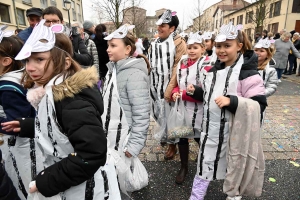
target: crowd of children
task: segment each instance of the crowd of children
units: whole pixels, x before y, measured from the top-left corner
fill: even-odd
[[[36,25],[25,44],[4,27],[0,27],[0,115],[1,119],[0,168],[0,199],[29,199],[34,195],[68,200],[85,199],[130,199],[130,192],[142,188],[128,178],[136,175],[134,166],[135,160],[145,145],[151,115],[162,132],[161,143],[169,144],[164,159],[169,160],[174,157],[178,144],[181,166],[175,179],[176,184],[182,184],[188,172],[189,141],[192,137],[199,145],[198,163],[190,200],[203,200],[210,182],[217,179],[224,179],[223,191],[228,195],[227,199],[239,200],[243,195],[260,196],[262,192],[264,161],[260,137],[262,121],[267,105],[267,98],[275,93],[278,81],[273,56],[274,50],[269,39],[262,39],[252,48],[247,36],[242,30],[242,25],[224,24],[217,33],[207,31],[192,33],[186,41],[176,33],[179,21],[175,11],[167,10],[158,18],[158,37],[149,48],[149,59],[137,51],[136,40],[131,31],[135,26],[124,25],[104,38],[108,44],[107,52],[110,60],[107,64],[108,71],[104,83],[100,81],[96,68],[92,66],[84,69],[72,58],[73,52],[71,40],[65,34],[63,25],[55,24],[50,27],[44,25],[45,19]],[[167,123],[170,111],[178,101],[183,103],[193,134],[182,138],[171,139],[166,136],[170,128]],[[146,171],[140,171],[140,178],[147,177]],[[248,113],[247,119],[240,117],[242,113]],[[254,128],[249,129],[247,124],[251,124]],[[243,178],[240,174],[246,174]]]

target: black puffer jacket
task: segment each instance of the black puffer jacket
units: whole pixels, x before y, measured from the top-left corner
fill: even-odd
[[[99,61],[99,68],[101,76],[101,78],[105,77],[107,73],[108,69],[106,65],[109,61],[109,58],[107,53],[108,43],[107,45],[107,40],[103,40],[104,36],[103,35],[100,39],[96,37],[94,39],[95,44],[97,48]]]
[[[8,176],[1,161],[2,161],[2,153],[0,148],[0,200],[20,200],[20,198],[19,198],[16,190],[11,180]]]
[[[102,97],[96,85],[98,79],[96,67],[91,67],[83,69],[67,79],[62,83],[53,87],[53,95],[55,103],[56,118],[62,129],[62,132],[67,135],[69,140],[77,154],[75,156],[70,154],[59,162],[47,168],[38,174],[36,178],[36,184],[40,193],[47,197],[55,195],[81,183],[91,178],[100,167],[104,165],[106,161],[107,143],[106,136],[103,131],[101,116],[103,112],[103,102]],[[30,129],[22,129],[26,124],[26,120],[20,119],[21,125],[21,130],[20,137],[28,136],[33,137],[30,133]],[[34,128],[33,123],[30,127]]]
[[[70,39],[71,39],[73,47],[74,54],[73,56],[74,60],[78,62],[80,65],[87,66],[91,66],[93,62],[93,58],[92,55],[89,54],[87,48],[84,43],[85,42],[81,39],[80,35],[72,35]]]

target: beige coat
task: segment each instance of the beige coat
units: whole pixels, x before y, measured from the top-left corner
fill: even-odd
[[[230,126],[230,132],[227,149],[227,171],[223,187],[223,190],[228,196],[233,197],[239,195],[252,196],[259,197],[262,192],[263,183],[264,179],[265,163],[261,140],[260,113],[260,107],[258,102],[242,97],[238,97],[238,107],[234,116],[231,117]]]

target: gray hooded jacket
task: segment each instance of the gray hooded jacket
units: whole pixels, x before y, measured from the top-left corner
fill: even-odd
[[[274,67],[276,64],[275,60],[273,59],[271,59],[269,63],[267,65],[264,70],[259,70],[259,72],[264,82],[265,89],[265,93],[266,97],[268,97],[274,94],[276,91],[278,83],[277,73]]]
[[[121,60],[116,63],[111,62],[107,63],[108,70],[112,72],[114,64],[116,65],[117,79],[117,84],[120,100],[121,107],[124,109],[125,114],[128,124],[131,129],[130,136],[127,145],[127,149],[129,153],[133,156],[137,156],[144,147],[147,136],[150,120],[150,105],[149,86],[149,82],[147,66],[145,60],[142,58],[135,58],[129,57],[129,58]]]

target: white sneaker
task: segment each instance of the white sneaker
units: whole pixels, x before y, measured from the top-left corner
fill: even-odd
[[[281,81],[279,78],[278,80],[279,84]]]
[[[242,196],[238,196],[234,197],[227,197],[226,200],[241,200],[242,198]]]

